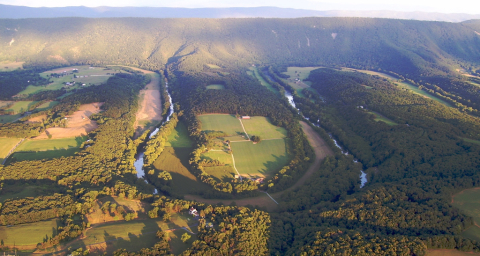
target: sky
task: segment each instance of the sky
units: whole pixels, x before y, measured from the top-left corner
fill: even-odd
[[[0,4],[14,5],[36,7],[86,6],[90,7],[105,6],[140,6],[163,7],[183,7],[190,8],[213,7],[244,7],[267,6],[273,6],[287,8],[321,10],[379,10],[412,11],[437,12],[446,13],[459,13],[480,14],[480,1],[470,0],[457,0],[453,1],[431,0],[392,0],[388,1],[382,0],[364,0],[360,1],[356,0],[264,0],[260,1],[256,0],[176,0],[113,0],[47,0],[0,0]]]

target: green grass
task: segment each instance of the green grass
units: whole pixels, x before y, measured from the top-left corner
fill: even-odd
[[[472,217],[474,221],[478,224],[480,224],[480,189],[476,188],[477,189],[468,189],[461,192],[453,197],[453,206],[459,209],[466,215]],[[480,242],[480,228],[474,226],[460,234],[463,236]]]
[[[15,114],[17,115],[0,115],[0,123],[7,123],[12,122],[21,117],[23,115],[19,114]]]
[[[83,142],[87,140],[88,136],[79,136],[79,137],[59,139],[35,140],[27,140],[20,145],[16,150],[16,152],[27,151],[44,151],[64,149],[76,148],[80,147]]]
[[[37,191],[38,186],[32,186],[24,185],[18,186],[15,185],[11,186],[5,186],[0,197],[0,203],[1,203],[8,199],[15,199],[29,197],[35,197],[39,195],[38,190]],[[47,186],[49,185],[45,185],[43,186]]]
[[[174,131],[168,136],[166,144],[167,147],[192,147],[194,142],[190,139],[186,125],[181,121],[179,121]]]
[[[206,89],[209,89],[220,90],[224,89],[224,85],[218,84],[213,84],[206,86]]]
[[[5,157],[6,157],[10,150],[12,150],[15,145],[23,139],[19,138],[0,138],[0,164],[3,162]]]
[[[279,139],[275,140],[266,140],[256,144],[249,142],[235,142],[230,144],[235,158],[235,165],[240,174],[259,175],[268,176],[276,171],[277,171],[287,164],[289,157],[287,153],[287,144],[285,139]]]
[[[55,101],[49,101],[47,102],[46,102],[36,108],[36,110],[42,111],[47,110],[51,108],[52,108],[60,103],[61,102]]]
[[[202,160],[203,159],[210,160],[218,160],[223,163],[230,166],[233,166],[232,158],[231,154],[228,153],[224,151],[210,151],[201,155]]]
[[[72,148],[68,149],[50,150],[49,151],[27,152],[14,152],[7,161],[6,164],[9,164],[13,162],[23,161],[42,160],[47,160],[56,158],[72,156],[76,153],[80,151],[82,149],[76,148]]]
[[[15,225],[11,227],[0,226],[0,239],[6,246],[21,245],[35,245],[43,242],[45,238],[50,238],[56,235],[56,231],[58,226],[56,218],[52,220],[42,221],[38,222],[25,224]]]
[[[386,124],[392,126],[397,125],[399,125],[386,117],[377,112],[373,111],[368,111],[368,113],[375,115],[375,119],[374,120],[378,122],[379,121],[386,123]]]
[[[287,131],[283,128],[272,125],[266,117],[255,116],[250,119],[243,119],[241,120],[244,126],[246,131],[249,136],[254,135],[259,136],[263,139],[274,139],[283,138],[287,137]]]
[[[479,145],[480,145],[480,141],[467,138],[463,138],[461,139],[467,142],[473,143]]]
[[[280,93],[260,75],[257,67],[255,66],[256,67],[252,67],[248,68],[254,73],[252,75],[262,84],[260,85],[267,87],[268,89],[276,94],[278,94]]]
[[[299,78],[300,80],[304,80],[308,78],[310,74],[311,71],[322,67],[287,67],[287,72],[282,72],[282,74],[285,74],[290,76],[290,78]]]
[[[88,65],[84,65],[82,66],[75,66],[60,68],[44,72],[39,75],[45,78],[49,78],[54,82],[44,86],[29,86],[23,91],[18,94],[21,95],[31,95],[43,91],[54,90],[58,90],[63,88],[65,82],[70,82],[74,81],[78,83],[75,86],[67,87],[66,90],[71,90],[81,88],[83,83],[87,85],[94,84],[98,85],[103,83],[107,81],[110,76],[106,73],[114,73],[114,70],[104,70],[104,68],[95,67],[94,69],[90,69]],[[73,74],[66,75],[58,78],[50,77],[50,73],[61,73],[65,70],[71,73],[74,68],[78,69],[78,73],[74,74],[78,77],[73,79]],[[86,77],[80,77],[82,76],[88,76]]]
[[[9,71],[13,71],[17,69],[22,69],[23,67],[23,63],[25,62],[0,62],[0,71],[2,72]]]
[[[235,171],[232,166],[216,166],[214,167],[206,167],[204,168],[205,172],[214,177],[219,181],[228,181],[234,178],[237,173]]]
[[[222,131],[226,133],[231,136],[242,135],[244,134],[244,132],[240,122],[234,115],[212,114],[208,114],[206,115],[202,115],[198,116],[199,119],[202,125],[202,131]]]
[[[18,101],[14,103],[10,108],[6,109],[8,111],[12,111],[16,114],[21,113],[28,111],[28,108],[37,102],[35,101]]]
[[[180,253],[193,243],[196,239],[196,236],[190,233],[192,237],[185,246],[181,246],[181,235],[187,231],[179,228],[184,227],[193,226],[198,223],[185,214],[173,214],[171,222],[162,222],[160,218],[152,219],[125,221],[121,221],[97,225],[93,227],[85,232],[85,238],[69,245],[75,249],[87,245],[99,243],[108,242],[106,250],[108,255],[112,255],[115,250],[122,248],[132,251],[138,251],[143,248],[153,247],[158,240],[155,235],[157,231],[161,230],[178,229],[170,232],[167,231],[167,236],[171,238],[171,244],[175,246],[171,249]],[[199,232],[195,226],[189,229],[195,233]]]
[[[164,151],[160,155],[156,160],[153,165],[158,170],[168,171],[172,175],[172,180],[171,184],[172,192],[179,195],[192,194],[211,189],[208,185],[204,183],[199,180],[189,171],[188,166],[189,166],[188,162],[190,157],[190,153],[192,152],[192,148],[181,148],[165,147]]]

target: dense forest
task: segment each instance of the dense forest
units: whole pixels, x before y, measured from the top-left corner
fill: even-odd
[[[89,117],[99,126],[87,135],[87,140],[73,156],[29,161],[10,161],[0,168],[0,223],[2,227],[58,219],[59,227],[54,236],[43,241],[36,248],[45,249],[77,238],[90,227],[86,216],[102,198],[109,196],[139,201],[146,206],[148,218],[168,221],[174,215],[195,207],[199,211],[197,239],[184,250],[183,255],[425,255],[428,249],[445,248],[480,252],[480,242],[463,237],[462,232],[474,225],[474,220],[450,204],[451,196],[464,189],[480,186],[480,152],[480,92],[480,21],[458,23],[352,18],[250,19],[164,19],[118,18],[105,19],[59,18],[55,19],[0,19],[0,62],[7,63],[13,61],[24,62],[23,69],[0,73],[0,100],[19,101],[16,95],[30,85],[43,86],[49,82],[38,74],[54,67],[86,64],[98,66],[113,64],[144,68],[161,74],[160,94],[164,118],[170,105],[168,91],[175,103],[175,112],[151,139],[148,131],[134,139],[135,114],[139,106],[139,92],[151,79],[125,67],[126,73],[114,75],[104,84],[82,88],[71,93],[61,90],[36,93],[25,99],[36,101],[28,115],[0,126],[0,138],[21,138],[37,136],[49,128],[62,126],[64,118],[77,110],[81,104],[103,102],[102,111]],[[202,161],[200,156],[221,132],[202,132],[198,114],[222,113],[268,117],[272,124],[285,128],[291,145],[288,163],[262,184],[235,179],[218,181],[204,171],[205,167],[220,164],[218,160]],[[186,124],[193,146],[185,164],[187,171],[210,188],[198,195],[208,199],[245,199],[267,191],[280,202],[270,213],[251,206],[215,205],[185,200],[181,194],[172,193],[172,173],[154,169],[152,165],[164,151],[168,139],[180,122]],[[290,189],[305,173],[314,160],[314,152],[299,124],[300,119],[306,121],[333,151],[301,186]],[[168,233],[159,231],[149,234],[156,242],[155,246],[134,252],[117,247],[114,255],[163,255],[172,251]],[[285,72],[289,66],[323,66],[312,71],[307,80],[309,88],[301,90],[287,82]],[[398,82],[405,82],[448,103],[444,104],[416,94],[384,78],[354,71],[341,71],[341,67],[378,71],[391,76]],[[138,149],[145,149],[145,179],[139,178],[133,165]],[[260,78],[270,83],[271,88],[263,85],[254,77],[247,74],[253,64],[259,71]],[[35,187],[35,196],[18,196],[18,187]],[[54,99],[59,104],[38,112],[35,107]],[[284,96],[286,91],[292,94],[298,110],[292,107]],[[361,169],[367,174],[368,182],[361,187],[359,177]],[[42,123],[29,123],[28,118],[45,116]],[[221,85],[221,90],[206,89],[211,84]],[[1,115],[7,114],[8,104],[0,108]],[[78,255],[89,253],[73,247]]]

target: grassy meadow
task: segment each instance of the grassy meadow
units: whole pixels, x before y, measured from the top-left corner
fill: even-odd
[[[368,113],[375,115],[375,119],[374,120],[378,122],[380,121],[385,123],[391,126],[398,125],[398,124],[394,122],[390,119],[384,116],[377,112],[373,111],[368,111]]]
[[[225,89],[224,85],[218,84],[212,84],[207,86],[206,85],[206,89],[220,90]]]
[[[427,252],[426,256],[473,256],[480,255],[480,253],[466,252],[461,251],[453,249],[428,249]]]
[[[222,114],[207,114],[197,116],[202,124],[202,131],[222,131],[226,133],[230,136],[240,135],[244,135],[244,131],[238,119],[234,115]]]
[[[276,171],[280,169],[288,163],[289,157],[287,150],[287,144],[285,139],[276,139],[274,140],[265,140],[255,144],[251,142],[235,142],[231,143],[231,146],[235,160],[235,166],[239,173],[243,175],[245,174],[255,176],[268,176]]]
[[[36,110],[42,111],[47,110],[51,108],[52,108],[60,103],[59,101],[50,101],[46,102],[36,108]]]
[[[79,148],[83,142],[87,140],[87,136],[59,139],[35,140],[27,140],[17,147],[16,152],[29,151],[44,151],[64,149],[75,148]]]
[[[463,138],[461,139],[467,142],[472,143],[479,145],[480,145],[480,141],[467,138]]]
[[[268,89],[276,94],[279,94],[279,92],[269,83],[260,75],[257,67],[255,66],[256,67],[252,67],[248,68],[253,72],[247,74],[251,75],[257,79],[261,84],[262,85],[268,88]]]
[[[5,110],[10,111],[11,111],[16,114],[23,113],[27,111],[28,111],[29,107],[38,102],[34,101],[17,101],[11,106],[7,109]]]
[[[10,227],[4,226],[0,226],[0,239],[5,246],[13,246],[14,244],[18,246],[29,245],[35,245],[38,243],[42,243],[46,238],[48,239],[56,235],[58,224],[57,219],[48,220],[32,223],[16,225]]]
[[[115,73],[115,70],[106,70],[102,67],[95,67],[91,68],[87,65],[83,65],[81,66],[76,66],[60,68],[40,73],[42,77],[51,79],[52,83],[45,86],[29,86],[23,91],[18,94],[21,95],[31,95],[37,93],[41,91],[53,90],[57,90],[61,89],[65,86],[64,82],[70,82],[74,81],[78,83],[74,86],[69,87],[66,89],[71,90],[76,89],[81,87],[81,84],[87,84],[85,85],[95,84],[97,85],[106,82],[111,75],[106,73]],[[67,71],[68,75],[57,78],[49,76],[53,73],[61,74],[63,71]],[[78,73],[76,73],[72,74],[72,69],[78,69]],[[78,77],[74,79],[74,74]]]
[[[266,117],[259,116],[255,116],[250,119],[242,119],[241,121],[243,124],[246,131],[249,136],[254,135],[259,136],[263,139],[270,139],[287,138],[287,132],[284,128],[275,126],[270,123]]]
[[[0,115],[0,123],[9,123],[14,121],[22,116],[21,114],[17,114],[15,115]]]
[[[465,215],[472,217],[476,224],[480,224],[480,188],[474,188],[472,189],[468,189],[461,192],[457,194],[452,197],[452,205],[457,208],[461,210]],[[476,226],[472,226],[472,227],[464,231],[461,235],[467,238],[480,242],[480,228]]]
[[[13,71],[17,69],[23,69],[23,66],[24,62],[0,62],[0,72],[11,71]]]
[[[15,145],[23,139],[19,138],[0,138],[0,164],[3,162],[8,153],[12,150]]]
[[[181,121],[179,121],[174,131],[168,136],[166,144],[167,147],[189,147],[189,148],[193,146],[193,142],[190,138],[188,133],[187,126]]]

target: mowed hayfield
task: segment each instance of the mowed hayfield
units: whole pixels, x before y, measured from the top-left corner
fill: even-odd
[[[311,71],[322,67],[287,67],[287,71],[286,72],[282,72],[282,74],[286,74],[287,75],[291,77],[289,78],[299,78],[300,80],[304,80],[308,78],[310,74]]]
[[[253,135],[260,136],[262,140],[268,139],[272,139],[287,138],[287,132],[284,128],[275,126],[269,122],[268,118],[260,116],[255,116],[248,119],[242,119],[241,121],[246,131],[249,136]]]
[[[231,145],[235,161],[235,167],[241,175],[246,175],[263,177],[267,177],[279,170],[288,163],[289,158],[286,139],[277,139],[273,140],[265,140],[255,144],[251,142],[232,142]]]
[[[50,101],[46,102],[37,107],[36,110],[42,111],[47,110],[51,108],[52,108],[60,103],[59,101]]]
[[[472,217],[476,224],[462,233],[461,235],[463,236],[480,242],[480,227],[476,226],[480,224],[480,188],[474,188],[472,189],[468,189],[461,192],[457,194],[452,197],[452,205],[457,208],[461,210],[465,215]]]
[[[9,123],[14,121],[18,119],[23,115],[21,114],[18,114],[14,115],[0,115],[0,123]]]
[[[399,125],[390,119],[384,116],[377,112],[373,111],[368,111],[368,113],[375,115],[375,119],[374,120],[378,122],[380,121],[386,123],[386,124],[392,126],[397,125]]]
[[[247,74],[251,75],[257,79],[261,84],[262,85],[268,88],[268,89],[276,94],[279,94],[279,92],[268,82],[261,76],[259,72],[260,72],[257,67],[251,67],[249,69],[253,72]]]
[[[91,67],[87,65],[81,66],[75,66],[60,68],[40,73],[41,76],[45,78],[50,78],[53,83],[51,83],[46,86],[29,86],[23,91],[18,94],[21,95],[31,95],[37,93],[41,91],[56,90],[62,89],[66,85],[63,83],[74,81],[78,83],[74,86],[69,87],[66,89],[71,90],[80,88],[84,84],[89,85],[93,84],[98,85],[106,82],[111,75],[111,73],[116,73],[116,70],[106,70],[102,67]],[[68,74],[57,78],[49,76],[53,73],[62,74],[65,70]],[[78,73],[77,73],[72,73],[73,69],[78,69]],[[74,79],[74,74],[78,77]]]
[[[203,115],[199,115],[198,117],[202,125],[202,131],[221,131],[226,133],[230,136],[236,136],[245,134],[241,124],[239,120],[233,115],[223,114],[207,114]]]
[[[0,164],[3,162],[5,157],[7,157],[8,153],[23,139],[19,138],[0,138]]]
[[[218,84],[210,84],[212,85],[208,85],[207,84],[206,89],[221,90],[225,88],[224,85]]]
[[[122,221],[110,222],[103,224],[94,225],[84,233],[84,238],[68,244],[69,247],[76,248],[85,246],[91,250],[95,254],[101,254],[102,251],[111,256],[116,249],[123,248],[132,251],[138,251],[143,248],[153,247],[158,240],[155,235],[157,231],[161,230],[165,231],[170,239],[170,244],[178,246],[178,241],[184,233],[188,232],[192,237],[186,246],[190,246],[192,242],[196,240],[196,236],[189,232],[198,233],[198,223],[185,213],[180,214],[172,214],[172,219],[168,222],[163,222],[160,218],[154,219],[147,218],[142,220]],[[187,249],[182,247],[182,250]]]
[[[16,225],[10,227],[4,226],[0,226],[0,240],[2,241],[2,245],[9,246],[13,246],[14,244],[18,246],[26,246],[30,245],[35,246],[39,243],[43,242],[46,237],[48,239],[56,235],[58,224],[56,219],[51,220],[43,221],[32,223]]]
[[[36,101],[18,101],[13,104],[13,105],[6,109],[7,111],[11,111],[15,114],[23,113],[27,111],[28,111],[29,107],[38,102]]]
[[[188,133],[187,126],[181,121],[180,120],[172,133],[168,136],[166,144],[167,147],[189,147],[189,148],[193,146],[193,142],[190,138]]]

